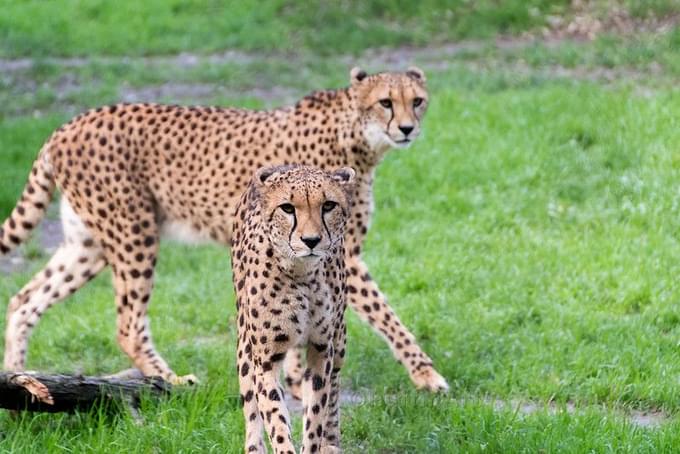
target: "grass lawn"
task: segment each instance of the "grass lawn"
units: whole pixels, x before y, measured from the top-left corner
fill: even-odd
[[[424,44],[454,38],[492,36],[498,32],[517,32],[545,23],[547,14],[565,11],[568,0],[506,0],[500,9],[494,0],[469,1],[425,0],[417,2],[378,0],[368,2],[353,0],[338,2],[327,0],[312,3],[301,0],[240,1],[212,0],[149,0],[142,2],[122,0],[116,2],[65,0],[56,2],[0,0],[3,14],[0,18],[0,56],[92,55],[103,54],[125,55],[160,54],[187,50],[208,52],[229,48],[262,51],[295,51],[303,48],[327,54],[359,51],[368,47],[403,44]],[[647,8],[641,8],[641,14],[647,13]]]
[[[503,49],[487,46],[446,56],[417,54],[413,59],[427,71],[432,94],[423,137],[409,149],[390,153],[376,174],[376,213],[364,253],[373,275],[453,388],[447,397],[414,392],[404,370],[393,359],[385,344],[349,311],[348,363],[342,374],[343,386],[365,397],[364,403],[343,407],[343,443],[347,452],[674,452],[680,444],[680,251],[680,94],[677,85],[680,35],[677,30],[662,36],[606,37],[594,42]],[[140,59],[92,59],[73,67],[40,59],[33,67],[0,76],[0,213],[6,216],[18,197],[35,154],[52,129],[84,107],[110,102],[136,90],[167,84],[215,89],[215,94],[201,95],[200,101],[256,107],[276,104],[277,98],[244,94],[278,84],[296,96],[315,88],[345,85],[352,59],[324,55],[335,35],[303,32],[279,38],[280,27],[292,27],[296,22],[271,22],[272,10],[292,15],[303,3],[271,3],[260,9],[234,5],[234,13],[273,24],[251,33],[233,33],[222,16],[193,21],[207,2],[189,2],[185,14],[166,13],[180,2],[157,3],[165,13],[143,27],[151,39],[106,46],[140,19],[115,27],[100,27],[90,40],[71,34],[50,41],[37,26],[0,24],[0,37],[15,34],[17,45],[0,38],[0,54],[31,56],[167,53],[187,49],[210,51],[229,46],[273,52],[303,44],[304,52],[293,58],[275,53],[234,63],[200,58],[192,66]],[[227,250],[167,243],[162,246],[150,315],[156,345],[178,374],[195,373],[203,383],[168,400],[144,402],[141,426],[127,415],[98,412],[69,415],[0,414],[0,452],[241,452],[243,427],[235,368],[235,310]],[[27,365],[33,370],[105,374],[130,366],[115,343],[115,307],[107,271],[66,302],[48,311],[34,332]],[[38,7],[39,2],[6,3],[16,18],[35,13],[67,28],[75,2]],[[43,256],[28,262],[28,269],[0,278],[0,300],[7,301],[48,258]],[[117,13],[103,2],[94,2],[79,15],[99,14],[107,25],[134,3],[125,1]],[[414,37],[437,22],[422,22],[406,39],[369,36],[370,45],[420,42]],[[651,428],[633,424],[631,413],[660,412],[664,420]],[[154,27],[191,27],[186,34],[161,41]],[[217,41],[200,26],[219,23],[234,42]],[[367,9],[366,23],[381,23],[388,31],[392,10],[372,16]],[[606,69],[620,75],[615,82],[604,82],[596,76]],[[540,12],[564,7],[559,3],[534,1]],[[165,100],[195,102],[191,94],[171,93]],[[350,35],[345,43],[349,52],[360,50],[360,42]],[[382,69],[380,61],[356,57],[370,69]],[[525,403],[535,403],[535,411],[522,411]],[[328,3],[324,14],[338,14]],[[481,12],[494,2],[479,2]]]

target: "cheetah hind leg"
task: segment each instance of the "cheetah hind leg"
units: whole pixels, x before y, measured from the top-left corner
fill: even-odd
[[[303,357],[301,348],[295,348],[288,351],[286,355],[283,368],[287,390],[292,397],[297,400],[302,400],[302,383],[304,370],[303,365]]]
[[[98,274],[107,264],[102,249],[80,219],[73,211],[64,196],[61,203],[61,219],[64,235],[64,240],[42,271],[36,274],[28,284],[11,299],[6,315],[4,370],[24,370],[29,338],[33,329],[45,311],[75,292],[87,282]]]
[[[37,274],[20,292],[11,299],[7,312],[6,321],[4,363],[4,369],[16,371],[23,370],[25,366],[25,361],[29,338],[33,329],[45,311],[76,291],[101,271],[106,264],[99,248],[86,241],[84,246],[81,242],[70,241],[61,245],[43,270]]]

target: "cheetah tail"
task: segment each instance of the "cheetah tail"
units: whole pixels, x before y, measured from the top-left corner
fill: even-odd
[[[21,197],[8,219],[6,219],[0,228],[0,255],[7,254],[28,238],[30,233],[40,222],[44,216],[55,188],[54,179],[47,161],[46,147],[45,146],[35,161]]]

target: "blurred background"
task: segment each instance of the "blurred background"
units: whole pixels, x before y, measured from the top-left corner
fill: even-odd
[[[20,194],[33,159],[53,129],[85,109],[123,100],[268,108],[290,103],[312,90],[347,86],[351,67],[358,65],[371,72],[419,66],[426,71],[431,99],[422,137],[409,149],[389,154],[376,173],[376,211],[364,257],[392,305],[452,386],[451,395],[436,397],[415,393],[406,375],[379,338],[349,311],[349,357],[342,384],[349,397],[343,418],[343,437],[347,452],[673,452],[680,444],[680,289],[680,28],[680,0],[425,0],[417,1],[177,0],[59,1],[0,0],[0,218],[8,215]],[[242,424],[234,366],[234,306],[227,251],[213,246],[191,247],[168,243],[162,247],[151,313],[157,347],[180,374],[194,372],[204,383],[195,391],[168,402],[148,403],[144,426],[127,417],[30,415],[15,419],[0,415],[0,451],[188,452],[241,451]],[[48,312],[34,334],[28,362],[30,369],[101,374],[129,367],[115,342],[115,311],[109,277],[106,272],[82,291]],[[33,240],[11,257],[0,259],[0,300],[8,301],[44,263],[61,238],[54,206]]]
[[[313,89],[345,85],[349,68],[357,63],[373,71],[404,68],[408,64],[420,64],[430,74],[431,89],[486,89],[546,78],[618,81],[646,78],[648,73],[659,79],[674,77],[680,72],[678,18],[680,3],[676,0],[572,0],[424,0],[419,2],[399,1],[225,1],[209,0],[89,1],[63,0],[46,2],[1,0],[0,27],[0,90],[1,150],[13,162],[26,159],[55,125],[86,108],[118,101],[153,101],[231,104],[254,107],[269,107],[292,101]],[[16,179],[12,169],[5,167],[0,175],[5,183],[0,190],[0,214],[7,214],[24,179]],[[17,143],[17,128],[34,128],[28,143]]]
[[[141,2],[126,0],[114,2],[92,0],[28,1],[1,0],[0,25],[0,119],[6,124],[37,128],[32,141],[21,146],[7,142],[14,134],[1,134],[2,154],[18,148],[35,150],[47,132],[67,118],[87,108],[117,101],[160,101],[180,103],[210,103],[268,107],[292,101],[313,89],[346,85],[348,68],[358,63],[370,70],[402,69],[409,64],[420,64],[430,75],[432,89],[480,88],[541,78],[565,78],[616,81],[677,75],[680,69],[677,53],[680,37],[676,27],[680,3],[676,0],[522,0],[324,1],[314,2],[296,1],[152,0]],[[12,169],[4,169],[0,175],[6,183],[0,191],[0,213],[6,215],[24,178],[16,179]],[[12,161],[22,158],[12,153]]]

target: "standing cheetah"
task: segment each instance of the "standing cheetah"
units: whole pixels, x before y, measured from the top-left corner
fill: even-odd
[[[65,240],[42,271],[9,301],[5,339],[4,368],[11,371],[24,369],[29,335],[44,311],[77,290],[107,265],[111,265],[117,310],[117,339],[122,349],[145,375],[158,375],[175,383],[193,379],[177,377],[153,346],[147,314],[160,236],[166,233],[185,240],[212,240],[228,246],[235,205],[254,171],[263,166],[302,163],[328,170],[346,165],[356,170],[354,202],[347,227],[346,250],[349,306],[386,338],[398,360],[407,368],[416,387],[434,390],[447,389],[447,384],[387,303],[360,256],[372,213],[372,188],[374,171],[389,148],[405,148],[418,137],[428,101],[424,72],[414,67],[403,73],[382,73],[371,75],[354,67],[349,88],[312,93],[293,106],[267,111],[144,104],[122,104],[99,108],[77,116],[52,134],[37,157],[20,201],[0,229],[0,254],[5,254],[25,240],[42,218],[56,186],[62,191],[61,212]],[[286,370],[291,390],[298,393],[303,373],[298,354],[287,357]]]
[[[237,357],[241,396],[246,424],[246,452],[265,452],[262,433],[264,428],[269,435],[271,445],[276,453],[294,453],[289,416],[278,381],[278,375],[287,352],[294,347],[306,346],[307,367],[303,376],[303,453],[334,451],[339,448],[339,373],[344,359],[346,332],[344,321],[346,283],[343,236],[348,215],[355,174],[351,168],[342,168],[330,174],[312,167],[302,166],[280,166],[261,169],[257,172],[236,208],[231,249],[234,287],[237,295],[238,323],[238,348]]]

